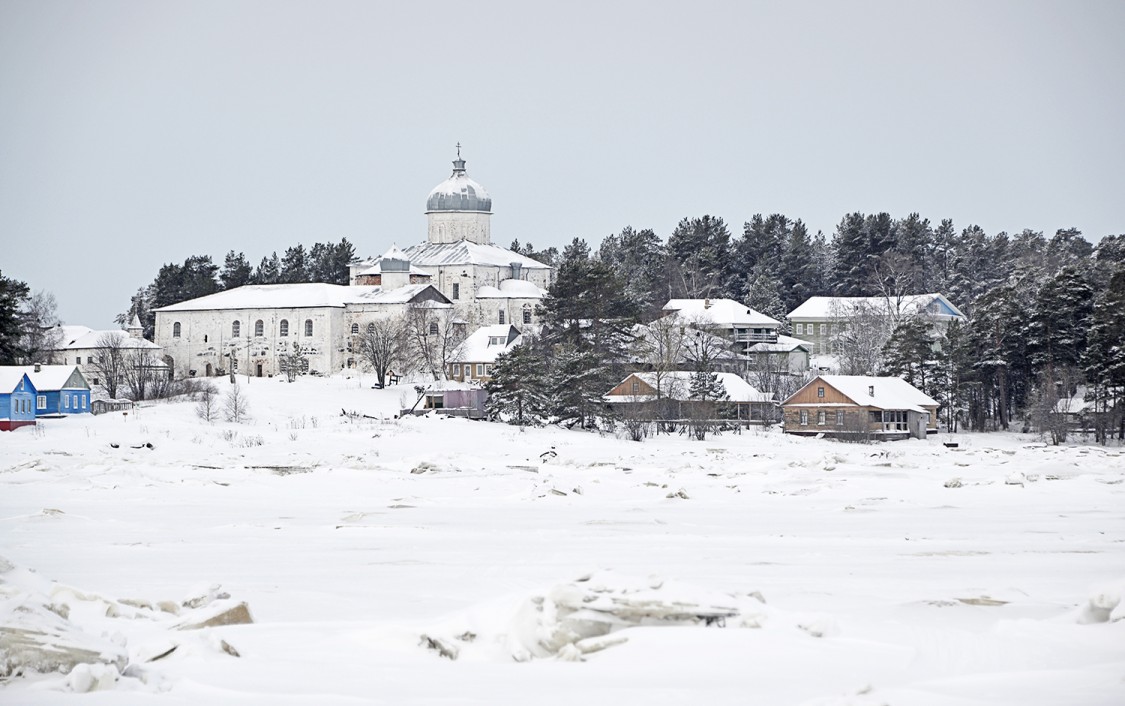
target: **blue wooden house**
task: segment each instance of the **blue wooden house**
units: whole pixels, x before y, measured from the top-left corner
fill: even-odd
[[[22,368],[37,390],[35,412],[37,417],[79,414],[88,414],[92,412],[91,387],[76,365],[37,365]]]
[[[35,404],[36,392],[34,385],[22,368],[6,366],[0,368],[0,431],[10,431],[22,426],[36,424]]]

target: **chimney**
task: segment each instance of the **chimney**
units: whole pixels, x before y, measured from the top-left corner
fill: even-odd
[[[875,388],[873,385],[868,387],[868,393],[870,397],[874,397],[875,395]]]
[[[41,372],[41,364],[39,363],[35,363],[34,366],[34,372],[38,373]]]

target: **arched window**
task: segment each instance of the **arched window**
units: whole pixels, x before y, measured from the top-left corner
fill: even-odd
[[[525,304],[522,310],[523,324],[532,324],[532,309],[530,304]]]
[[[264,334],[264,324],[263,320],[258,319],[255,323],[254,328],[254,337],[262,337]]]
[[[429,335],[437,335],[439,332],[439,327],[437,322],[430,322],[428,329]]]
[[[313,334],[313,321],[310,319],[306,319],[304,326],[304,335],[307,337],[311,337]]]
[[[231,335],[234,339],[240,337],[240,321],[236,320],[232,323]]]
[[[351,334],[355,335],[359,333],[359,327],[358,323],[353,323],[351,327]]]
[[[174,322],[173,327],[173,337],[181,337],[181,322]]]
[[[372,333],[376,330],[376,326],[374,322],[370,322],[367,326],[367,331],[368,333]]]
[[[279,335],[282,337],[287,337],[289,334],[289,322],[284,319],[280,321],[279,328]]]
[[[505,324],[505,313],[503,310],[499,310],[498,315],[498,323],[502,325],[503,324]]]

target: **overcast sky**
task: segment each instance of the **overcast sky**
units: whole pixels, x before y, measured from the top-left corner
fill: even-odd
[[[0,272],[56,294],[65,322],[105,328],[162,264],[209,253],[219,265],[228,250],[244,251],[253,264],[276,249],[348,237],[362,256],[425,239],[424,198],[449,173],[459,140],[470,172],[493,196],[492,240],[561,246],[577,235],[595,245],[626,225],[652,228],[665,240],[680,218],[708,214],[724,217],[735,235],[753,214],[781,212],[829,235],[847,211],[917,213],[995,232],[1079,227],[1092,242],[1125,229],[1125,2],[745,2],[242,2],[0,1]]]

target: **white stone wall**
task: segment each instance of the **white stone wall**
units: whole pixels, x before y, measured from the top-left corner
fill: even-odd
[[[331,374],[343,366],[344,354],[339,349],[344,347],[344,308],[325,307],[305,308],[156,312],[156,341],[172,359],[176,377],[205,376],[209,363],[213,375],[220,369],[229,370],[229,353],[234,352],[239,374],[270,376],[279,373],[279,354],[291,352],[293,343],[299,342],[308,358],[310,370]],[[305,336],[305,323],[308,319],[312,321],[313,336]],[[255,323],[261,319],[263,325],[262,336],[255,336]],[[232,336],[232,323],[240,321],[240,336]],[[288,335],[281,336],[281,320],[288,321]],[[180,323],[180,337],[173,336],[176,322]]]
[[[490,219],[491,213],[475,212],[454,212],[427,212],[428,241],[432,243],[454,243],[464,240],[480,244],[487,244],[491,243],[490,234]]]

